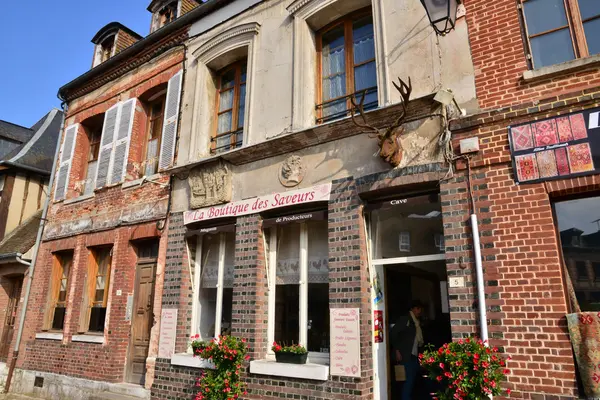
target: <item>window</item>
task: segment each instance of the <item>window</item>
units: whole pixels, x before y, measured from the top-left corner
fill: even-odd
[[[359,102],[364,95],[364,104],[365,110],[376,108],[378,103],[373,23],[372,16],[359,13],[336,22],[320,31],[317,35],[317,49],[319,56],[319,84],[317,112],[317,123],[326,122],[347,116],[352,105],[350,97],[355,96]]]
[[[578,280],[586,280],[589,278],[588,269],[585,261],[578,261],[576,262],[576,266],[577,276]]]
[[[104,62],[108,60],[113,55],[114,45],[114,39],[115,39],[114,35],[105,40],[105,41],[101,43],[101,58],[100,62]]]
[[[86,131],[89,143],[89,147],[87,159],[87,163],[85,167],[82,194],[87,195],[93,193],[94,187],[94,182],[96,175],[102,132],[104,114],[102,114],[91,118],[83,123]]]
[[[155,174],[158,170],[159,151],[161,143],[162,129],[163,129],[165,104],[166,96],[164,91],[163,91],[148,104],[148,119],[146,153],[145,175],[148,176]]]
[[[245,60],[231,65],[219,73],[217,95],[216,131],[211,144],[211,153],[218,153],[241,147],[243,143],[243,136],[245,112],[247,70],[247,62]]]
[[[201,254],[201,259],[196,259],[197,289],[197,312],[195,332],[199,334],[203,341],[217,336],[230,334],[231,330],[233,294],[233,279],[235,259],[235,232],[222,232],[214,234],[207,234],[197,237],[196,248],[196,254]]]
[[[112,247],[101,247],[90,249],[85,291],[83,295],[84,302],[82,318],[79,328],[80,332],[103,332],[105,323],[111,270],[112,252]]]
[[[438,251],[444,252],[445,250],[445,240],[444,235],[440,233],[436,233],[434,236],[435,246],[440,250]]]
[[[177,3],[178,2],[174,1],[165,6],[162,10],[159,11],[160,25],[161,27],[166,25],[176,19],[177,15]]]
[[[600,53],[600,3],[596,0],[521,0],[520,8],[522,9],[531,60],[534,69]]]
[[[594,272],[595,278],[596,282],[600,281],[600,262],[595,262],[591,264]]]
[[[402,252],[409,252],[411,251],[410,240],[410,232],[404,231],[403,231],[399,233],[399,250]]]
[[[67,300],[69,284],[69,275],[72,267],[73,257],[73,252],[63,252],[53,254],[53,260],[51,280],[50,284],[51,288],[49,293],[50,297],[49,307],[46,313],[46,318],[44,322],[44,330],[52,329],[53,330],[63,330],[67,304]]]
[[[279,225],[265,230],[267,242],[271,291],[269,297],[269,340],[286,344],[299,343],[307,347],[310,352],[321,353],[329,353],[329,312],[328,257],[328,235],[327,220],[314,220],[308,222]]]

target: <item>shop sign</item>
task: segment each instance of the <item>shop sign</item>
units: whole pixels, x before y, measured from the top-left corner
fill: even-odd
[[[511,154],[516,183],[532,183],[600,173],[600,107],[583,111],[523,124],[508,127]]]
[[[327,201],[330,199],[331,183],[328,183],[303,189],[273,194],[211,207],[190,211],[184,213],[184,224],[188,224],[220,218],[231,217],[235,217],[257,213],[282,207],[312,203],[314,202]]]
[[[332,376],[361,377],[360,360],[360,312],[359,308],[337,308],[330,310],[330,343],[330,370]]]
[[[300,223],[305,221],[314,220],[324,220],[326,217],[326,211],[315,211],[313,212],[308,212],[300,214],[281,216],[276,218],[266,219],[263,222],[263,227],[270,227],[276,225],[282,225],[294,223]]]
[[[159,341],[158,358],[171,358],[175,349],[175,344],[177,324],[177,317],[178,309],[163,309],[161,313],[161,323],[159,337]]]

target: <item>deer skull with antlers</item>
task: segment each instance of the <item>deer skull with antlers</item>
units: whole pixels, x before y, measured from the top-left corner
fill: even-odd
[[[400,137],[404,132],[403,124],[408,112],[408,105],[412,89],[410,76],[407,85],[403,80],[398,77],[399,85],[393,82],[395,88],[399,91],[402,98],[401,103],[402,108],[400,114],[391,125],[380,129],[368,124],[364,109],[364,103],[367,91],[363,91],[361,99],[358,104],[354,95],[350,98],[352,104],[351,115],[353,123],[359,127],[365,130],[364,133],[371,133],[373,138],[378,138],[379,156],[394,167],[400,165],[403,155],[403,149],[400,141]],[[359,112],[362,122],[359,122],[355,114],[355,109]]]

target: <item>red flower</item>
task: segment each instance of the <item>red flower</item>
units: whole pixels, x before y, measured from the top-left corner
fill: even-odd
[[[438,382],[441,382],[443,378],[441,375],[436,378]]]

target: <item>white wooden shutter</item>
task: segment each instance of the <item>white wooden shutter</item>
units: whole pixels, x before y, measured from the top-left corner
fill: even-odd
[[[95,187],[98,188],[104,187],[108,182],[109,170],[112,157],[114,139],[118,116],[120,108],[120,102],[112,107],[105,113],[105,117],[100,145],[99,155],[95,181]]]
[[[127,163],[134,117],[137,99],[133,98],[121,104],[121,108],[119,114],[119,118],[116,129],[112,166],[110,173],[110,183],[115,184],[120,183],[125,177]]]
[[[59,201],[64,199],[66,195],[72,162],[72,158],[75,146],[77,133],[78,132],[79,124],[69,125],[65,130],[64,139],[62,144],[59,169],[57,175],[55,189],[55,201]]]
[[[159,170],[163,170],[172,166],[174,159],[180,103],[182,80],[182,71],[180,71],[169,80],[167,92],[164,123],[163,127],[159,163]]]

